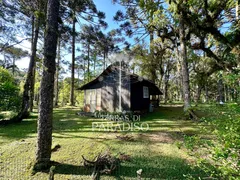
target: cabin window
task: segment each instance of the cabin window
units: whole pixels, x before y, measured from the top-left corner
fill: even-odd
[[[97,106],[101,106],[101,89],[87,89],[89,90],[85,90],[85,104],[96,104]]]
[[[86,99],[85,97],[86,101],[85,99],[85,104],[90,104],[90,100],[91,92],[90,90],[85,90],[85,95]]]
[[[149,98],[149,91],[148,87],[144,86],[143,87],[143,98]]]
[[[96,99],[97,97],[97,103],[96,101],[97,105],[97,106],[101,106],[101,89],[97,89],[97,93],[96,97],[97,95]]]

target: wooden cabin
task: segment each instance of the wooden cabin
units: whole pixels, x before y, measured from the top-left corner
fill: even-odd
[[[158,106],[160,96],[162,93],[159,89],[154,83],[135,74],[131,74],[126,71],[123,67],[119,68],[119,65],[111,65],[106,69],[95,79],[79,88],[78,90],[84,90],[84,111],[89,112],[94,112],[97,110],[101,110],[110,112],[135,111],[149,111],[150,105],[154,104]]]

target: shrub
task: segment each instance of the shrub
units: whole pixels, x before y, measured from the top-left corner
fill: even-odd
[[[0,110],[3,111],[11,110],[12,111],[18,111],[20,107],[21,103],[21,99],[19,93],[20,93],[19,89],[16,84],[15,85],[14,79],[11,75],[7,70],[0,67],[0,100],[1,98],[0,105]]]
[[[212,175],[221,179],[238,179],[240,174],[240,156],[239,152],[240,146],[240,108],[235,104],[226,104],[226,106],[222,107],[211,106],[207,109],[205,108],[206,113],[212,115],[201,119],[208,125],[203,130],[205,135],[207,131],[215,137],[210,140],[199,140],[202,138],[196,135],[192,137],[185,137],[185,147],[191,150],[196,149],[203,147],[202,151],[205,152],[204,158],[199,157],[199,166],[208,173]],[[205,157],[207,153],[207,158]],[[197,153],[194,154],[197,155]]]

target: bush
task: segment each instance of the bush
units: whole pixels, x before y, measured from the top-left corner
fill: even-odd
[[[200,150],[201,147],[206,147],[202,149],[204,154],[205,158],[199,157],[199,166],[212,176],[222,179],[238,179],[240,174],[240,156],[239,152],[240,146],[240,108],[235,104],[227,104],[223,107],[217,107],[211,106],[207,109],[205,109],[206,113],[212,115],[202,119],[207,126],[203,129],[204,133],[202,134],[206,134],[206,133],[214,135],[214,138],[209,140],[200,140],[201,137],[196,136],[190,137],[185,138],[185,147],[191,150]],[[207,153],[207,158],[205,157]]]
[[[20,92],[19,88],[17,86],[14,81],[14,79],[11,75],[7,70],[0,67],[0,100],[1,98],[0,105],[0,110],[3,111],[8,111],[6,110],[14,111],[18,111],[20,107],[21,103],[21,99],[19,94]]]

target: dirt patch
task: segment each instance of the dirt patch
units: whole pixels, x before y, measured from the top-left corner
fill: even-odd
[[[152,142],[161,143],[173,143],[175,141],[171,135],[172,134],[160,132],[159,133],[147,134],[140,134],[140,138],[144,139],[142,140],[147,140]]]
[[[134,141],[134,140],[133,136],[126,135],[124,136],[116,136],[117,139],[124,141]]]
[[[131,156],[126,154],[120,154],[119,157],[120,161],[131,161]]]

